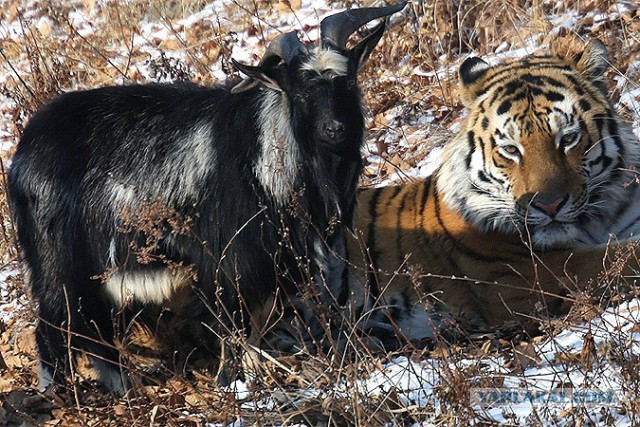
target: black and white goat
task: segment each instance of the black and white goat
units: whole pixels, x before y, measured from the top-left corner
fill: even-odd
[[[230,326],[249,328],[251,313],[279,292],[295,292],[295,285],[314,276],[327,280],[345,226],[350,223],[361,162],[360,151],[365,124],[355,75],[384,33],[384,22],[352,49],[346,49],[346,39],[362,25],[401,10],[406,2],[394,6],[357,9],[336,14],[322,20],[320,46],[309,49],[291,32],[273,39],[257,67],[234,63],[249,78],[232,89],[198,87],[190,84],[137,85],[70,92],[52,101],[31,119],[18,146],[9,175],[9,193],[24,259],[25,273],[40,315],[36,335],[41,364],[41,387],[62,382],[69,371],[71,349],[89,353],[104,385],[121,394],[130,384],[119,368],[119,355],[112,343],[116,334],[115,313],[133,303],[158,306],[171,305],[186,288],[202,299],[200,306],[211,310],[210,328],[221,337]],[[131,227],[131,218],[146,210],[153,220],[152,228]],[[171,214],[156,214],[150,205]],[[146,247],[145,261],[138,250]]]

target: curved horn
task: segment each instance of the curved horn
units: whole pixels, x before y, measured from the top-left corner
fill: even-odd
[[[285,63],[289,63],[290,60],[302,52],[306,52],[306,48],[299,39],[295,31],[281,34],[274,38],[267,47],[263,56],[259,64],[261,66],[266,64],[276,57],[282,59]]]
[[[349,36],[362,26],[375,19],[387,16],[400,11],[406,6],[408,0],[405,0],[397,4],[390,6],[353,9],[329,16],[323,19],[321,23],[321,38],[323,47],[327,47],[331,46],[340,48],[344,48],[347,40]]]

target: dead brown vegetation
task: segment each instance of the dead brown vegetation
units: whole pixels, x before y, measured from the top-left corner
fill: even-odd
[[[309,425],[382,425],[393,420],[402,426],[433,418],[442,425],[463,425],[475,416],[468,402],[469,378],[478,376],[487,387],[500,380],[491,375],[483,375],[482,362],[456,365],[458,360],[488,356],[505,356],[505,367],[516,373],[536,362],[536,353],[521,332],[471,337],[460,345],[438,339],[430,349],[412,348],[402,354],[414,360],[448,361],[436,390],[440,406],[407,401],[395,390],[384,390],[373,397],[348,386],[380,369],[393,355],[375,357],[361,349],[354,360],[338,360],[323,356],[264,358],[249,371],[247,391],[217,388],[213,372],[203,369],[175,373],[162,366],[151,373],[133,369],[152,384],[138,387],[122,400],[98,390],[88,374],[76,389],[57,397],[40,396],[35,389],[37,374],[32,334],[34,315],[27,304],[0,323],[0,425],[163,425],[198,426],[213,422],[225,425],[239,419],[259,425],[305,423]],[[30,115],[55,95],[68,89],[166,79],[188,79],[208,84],[218,81],[211,71],[220,70],[229,77],[235,73],[230,64],[232,47],[243,42],[244,33],[264,40],[277,14],[300,13],[301,1],[232,0],[219,11],[187,24],[180,19],[202,11],[207,2],[196,0],[166,1],[32,1],[4,0],[0,14],[0,60],[6,80],[2,86],[2,119],[0,195],[0,271],[9,271],[9,294],[1,294],[2,303],[26,300],[6,193],[6,165]],[[403,21],[390,29],[360,77],[369,115],[368,153],[379,156],[380,162],[367,165],[362,185],[390,177],[395,172],[407,172],[450,137],[463,110],[457,96],[455,68],[467,54],[504,56],[510,50],[525,47],[528,52],[554,44],[557,49],[572,49],[573,40],[599,36],[609,48],[614,67],[609,74],[619,82],[610,88],[614,97],[640,80],[639,70],[629,66],[640,59],[640,9],[636,3],[606,0],[566,1],[518,0],[447,1],[413,1]],[[585,369],[593,363],[593,355],[617,360],[629,390],[638,390],[637,355],[632,360],[615,349],[591,348],[583,354],[568,353],[566,362]],[[576,305],[572,317],[544,326],[549,333],[601,311],[593,301],[585,300]],[[146,366],[145,357],[157,357],[148,341],[125,343],[130,348],[144,347],[151,351],[130,353],[132,366]],[[91,31],[79,27],[73,17],[77,10],[91,17]],[[572,24],[554,32],[559,16],[573,19]],[[350,1],[326,1],[334,8],[361,4]],[[148,34],[141,23],[152,22],[157,32]],[[640,413],[637,401],[629,404],[625,411]],[[639,111],[622,111],[624,116],[638,120]],[[335,393],[335,384],[344,384],[349,393]]]

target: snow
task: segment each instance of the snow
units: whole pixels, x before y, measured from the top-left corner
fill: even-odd
[[[640,87],[636,88],[631,88],[622,93],[620,97],[619,105],[623,106],[629,110],[636,117],[640,116]],[[640,121],[634,120],[632,127],[634,134],[640,139]],[[640,69],[640,61],[633,64],[635,70]]]
[[[413,361],[403,356],[395,358],[370,375],[352,382],[337,383],[334,390],[337,396],[347,397],[355,392],[370,399],[387,396],[394,392],[401,403],[409,407],[433,407],[434,419],[440,414],[438,390],[448,385],[451,380],[448,373],[475,366],[481,367],[481,375],[468,378],[470,384],[491,377],[502,383],[498,388],[511,394],[516,392],[543,395],[530,402],[524,401],[492,407],[478,405],[474,407],[478,420],[491,421],[517,426],[529,426],[532,419],[539,419],[542,425],[572,425],[567,417],[563,415],[573,408],[578,408],[597,425],[614,420],[617,427],[637,425],[638,419],[623,410],[621,404],[635,398],[636,390],[625,390],[625,382],[620,368],[606,360],[596,360],[589,371],[560,361],[558,357],[569,354],[581,354],[586,334],[592,334],[597,347],[609,346],[631,361],[636,360],[640,355],[640,333],[634,332],[640,322],[640,300],[634,299],[607,310],[589,322],[561,332],[555,336],[535,345],[535,354],[541,360],[538,364],[521,372],[514,372],[504,367],[503,357],[464,359],[453,362],[430,360]],[[239,381],[234,385],[239,389],[237,397],[247,398],[247,385]],[[316,395],[311,388],[299,392]],[[263,408],[267,405],[263,403],[255,406]],[[423,424],[415,425],[430,425],[426,418]],[[569,389],[558,392],[569,385]]]
[[[17,292],[11,284],[11,279],[18,275],[19,273],[15,266],[8,266],[1,270],[0,271],[0,324],[6,323],[19,312],[26,309],[29,304],[25,295]]]
[[[536,361],[535,365],[519,372],[505,368],[505,358],[498,356],[451,361],[431,359],[415,361],[403,356],[394,358],[369,375],[354,381],[337,383],[333,391],[338,396],[348,396],[355,391],[362,396],[379,397],[395,392],[404,406],[434,407],[433,415],[417,422],[415,426],[436,426],[441,404],[439,390],[449,383],[448,373],[475,366],[480,368],[482,378],[494,377],[501,388],[550,391],[567,384],[573,385],[574,390],[614,392],[617,400],[610,405],[586,405],[578,407],[595,425],[614,424],[618,426],[638,425],[638,417],[622,411],[621,402],[625,399],[633,399],[635,390],[626,390],[625,374],[618,359],[636,364],[640,355],[640,300],[634,299],[607,310],[586,323],[572,326],[541,342],[533,344]],[[547,405],[524,402],[493,408],[475,406],[476,422],[485,421],[526,426],[534,420],[542,425],[572,425],[571,417],[562,416],[573,403]],[[277,33],[307,28],[302,36],[307,40],[317,40],[320,20],[326,15],[335,12],[322,0],[305,0],[297,14],[285,13],[273,18],[270,26],[262,25],[268,40]],[[27,297],[14,289],[10,279],[19,273],[11,264],[0,271],[0,322],[7,323],[15,314],[27,307]],[[389,185],[409,178],[424,178],[432,174],[439,164],[443,146],[437,146],[410,171],[397,172],[376,184]],[[632,113],[634,133],[640,138],[640,89],[624,79],[619,79],[620,98],[617,106]],[[171,38],[173,33],[165,26],[149,21],[141,24],[140,30],[132,42],[152,57],[158,53],[150,41]],[[251,64],[260,53],[263,45],[258,36],[239,31],[230,55],[237,60]],[[234,0],[214,1],[198,12],[179,21],[177,27],[188,28],[201,21],[223,19],[227,6],[235,4]],[[228,388],[245,407],[264,411],[276,408],[275,402],[262,398],[253,399],[253,390],[249,383],[237,380]],[[538,38],[525,39],[522,46],[514,48],[503,42],[493,54],[483,57],[490,63],[529,54],[537,48]],[[598,349],[609,348],[610,360],[599,356],[588,371],[566,361],[566,355],[580,356],[590,338]],[[79,8],[69,15],[71,23],[81,36],[86,37],[94,31],[91,23],[94,18]],[[15,145],[10,127],[11,117],[4,113],[0,118],[0,156]],[[581,17],[573,13],[563,13],[550,19],[555,35],[562,30],[573,31]],[[610,14],[587,13],[596,26],[616,18],[633,4],[621,0]],[[412,71],[416,77],[448,79],[457,72],[457,66],[429,71],[419,66]],[[374,169],[386,161],[376,153],[375,145],[370,143],[365,151],[368,168]],[[21,34],[22,28],[19,20],[0,25],[0,35],[4,37]],[[309,388],[300,390],[300,399],[316,397],[326,391]],[[416,120],[416,125],[427,126],[435,120],[433,113],[426,112]],[[388,121],[401,120],[402,109],[398,107],[387,112]],[[398,140],[397,130],[389,128],[385,137],[390,141]],[[25,19],[31,19],[32,1],[24,4]],[[629,73],[637,73],[640,68],[640,59],[629,66]],[[228,76],[221,70],[210,70],[217,79],[223,80]],[[46,18],[38,18],[37,27],[48,25]],[[148,78],[148,69],[138,64],[140,72]],[[2,100],[2,111],[10,110],[7,100]],[[6,73],[0,76],[0,82],[5,83],[9,77]],[[469,377],[468,382],[480,381],[481,377]],[[246,425],[239,419],[232,426]],[[449,131],[457,131],[456,121]],[[116,65],[123,58],[113,58]],[[10,161],[5,161],[3,166],[10,167]]]

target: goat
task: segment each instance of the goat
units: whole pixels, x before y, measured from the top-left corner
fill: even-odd
[[[346,48],[347,38],[364,24],[402,10],[405,2],[391,6],[350,10],[332,15],[321,21],[321,45],[308,49],[293,32],[279,35],[268,46],[257,67],[233,62],[248,78],[232,88],[207,88],[188,83],[117,86],[64,93],[37,112],[26,126],[9,171],[9,193],[27,278],[39,315],[36,337],[40,360],[40,388],[48,390],[64,382],[70,372],[70,356],[80,350],[88,353],[103,385],[121,395],[131,386],[126,372],[119,367],[119,353],[113,343],[117,334],[115,314],[133,304],[159,306],[175,304],[186,288],[201,299],[200,309],[210,311],[209,325],[219,338],[234,327],[250,331],[251,313],[279,292],[296,292],[297,283],[328,280],[338,256],[334,253],[351,221],[357,183],[362,165],[360,150],[363,141],[364,121],[356,74],[382,36],[385,22],[350,50]],[[139,218],[147,210],[155,224],[149,229],[126,222],[125,217]],[[156,206],[167,215],[147,209]]]

